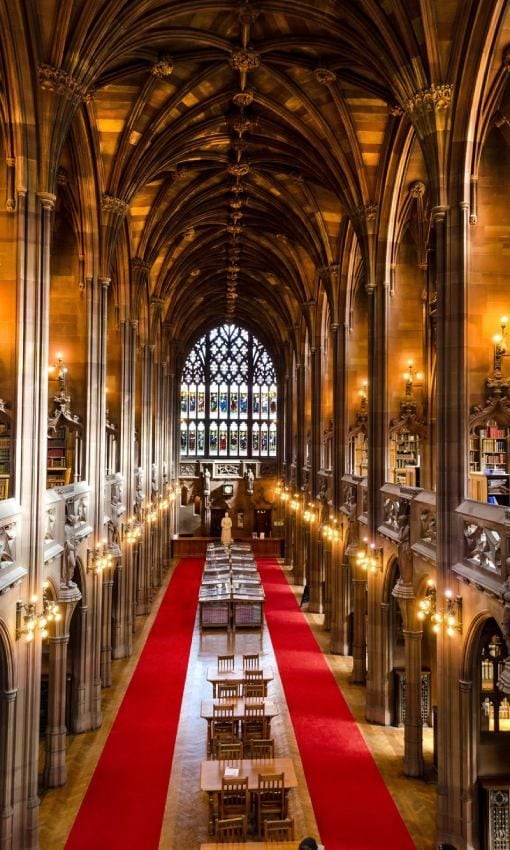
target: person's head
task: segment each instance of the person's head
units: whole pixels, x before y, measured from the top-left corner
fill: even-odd
[[[306,837],[301,841],[299,845],[298,850],[318,850],[318,845],[316,841],[313,837]]]

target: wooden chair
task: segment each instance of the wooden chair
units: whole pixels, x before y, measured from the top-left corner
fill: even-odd
[[[243,690],[244,690],[244,696],[246,700],[253,699],[259,700],[264,698],[265,692],[265,687],[264,683],[256,682],[245,682]]]
[[[263,692],[263,696],[266,697],[266,686],[264,682],[263,675],[263,671],[260,669],[249,669],[244,671],[244,685],[251,684],[257,684],[262,686]],[[243,695],[247,694],[243,688]]]
[[[241,816],[218,820],[216,826],[216,843],[228,843],[233,842],[246,841],[247,831],[247,820],[245,815]]]
[[[223,777],[219,801],[219,819],[244,816],[247,820],[249,809],[249,802],[248,777]]]
[[[217,697],[221,699],[234,699],[239,697],[240,693],[240,683],[236,682],[232,683],[224,682],[220,682],[217,686]]]
[[[243,670],[255,670],[260,669],[260,662],[259,653],[254,654],[244,654],[242,658],[243,658]]]
[[[288,818],[281,820],[264,820],[264,841],[269,842],[289,841],[294,840],[294,823],[293,819]]]
[[[251,749],[251,743],[255,740],[267,739],[267,724],[265,716],[265,709],[264,702],[245,704],[244,716],[241,721],[241,736],[245,749]]]
[[[253,739],[250,743],[250,749],[252,760],[270,760],[274,759],[274,739]]]
[[[258,779],[258,787],[256,792],[255,802],[257,817],[257,831],[259,839],[262,836],[264,819],[276,820],[275,819],[283,820],[286,815],[286,808],[284,782],[284,773],[278,774],[259,774]]]
[[[234,743],[238,740],[237,731],[237,722],[234,718],[234,706],[230,703],[226,703],[221,705],[213,705],[213,718],[211,722],[211,754],[216,758],[217,747],[220,742],[229,743]]]
[[[238,764],[243,760],[243,746],[242,742],[229,743],[229,742],[219,741],[216,746],[216,755],[217,759],[233,765]]]
[[[217,658],[217,669],[218,673],[229,672],[233,672],[235,669],[235,655],[218,655]]]

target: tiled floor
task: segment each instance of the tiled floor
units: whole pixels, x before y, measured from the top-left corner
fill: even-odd
[[[206,800],[199,790],[200,762],[205,756],[206,722],[200,719],[200,701],[211,694],[211,687],[206,681],[206,669],[218,654],[231,651],[237,654],[260,651],[264,663],[275,667],[272,647],[266,628],[263,634],[238,632],[234,637],[218,632],[207,632],[203,637],[195,627],[178,736],[159,850],[196,850],[208,837]],[[68,738],[68,783],[62,788],[44,792],[41,804],[41,850],[62,850],[93,770],[155,615],[159,597],[149,618],[142,623],[136,637],[134,655],[128,660],[114,662],[114,686],[103,693],[104,726],[95,732]],[[328,661],[369,747],[410,831],[418,850],[434,850],[435,786],[418,780],[410,780],[402,776],[403,730],[367,724],[364,720],[364,689],[348,683],[351,666],[350,658],[328,655]],[[275,680],[270,686],[270,692],[278,701],[281,714],[273,721],[272,728],[278,754],[291,756],[294,760],[300,786],[290,799],[290,813],[295,820],[298,837],[318,832],[277,670]],[[321,616],[307,615],[320,644],[326,649],[330,637],[322,631]],[[426,734],[426,756],[430,762],[431,734]]]

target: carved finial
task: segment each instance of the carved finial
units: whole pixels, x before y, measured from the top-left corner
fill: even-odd
[[[236,177],[241,177],[245,176],[249,173],[250,169],[249,163],[244,162],[239,163],[234,163],[229,166],[228,171],[229,174]]]

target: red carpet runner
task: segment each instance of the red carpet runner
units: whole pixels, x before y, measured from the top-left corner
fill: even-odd
[[[270,560],[259,560],[258,563],[266,595],[265,613],[307,781],[321,839],[327,850],[414,850],[415,846],[386,787],[306,620],[298,606],[284,574],[278,564]]]
[[[67,850],[157,850],[159,841],[194,625],[203,560],[186,559],[177,565],[93,776],[66,845]]]

